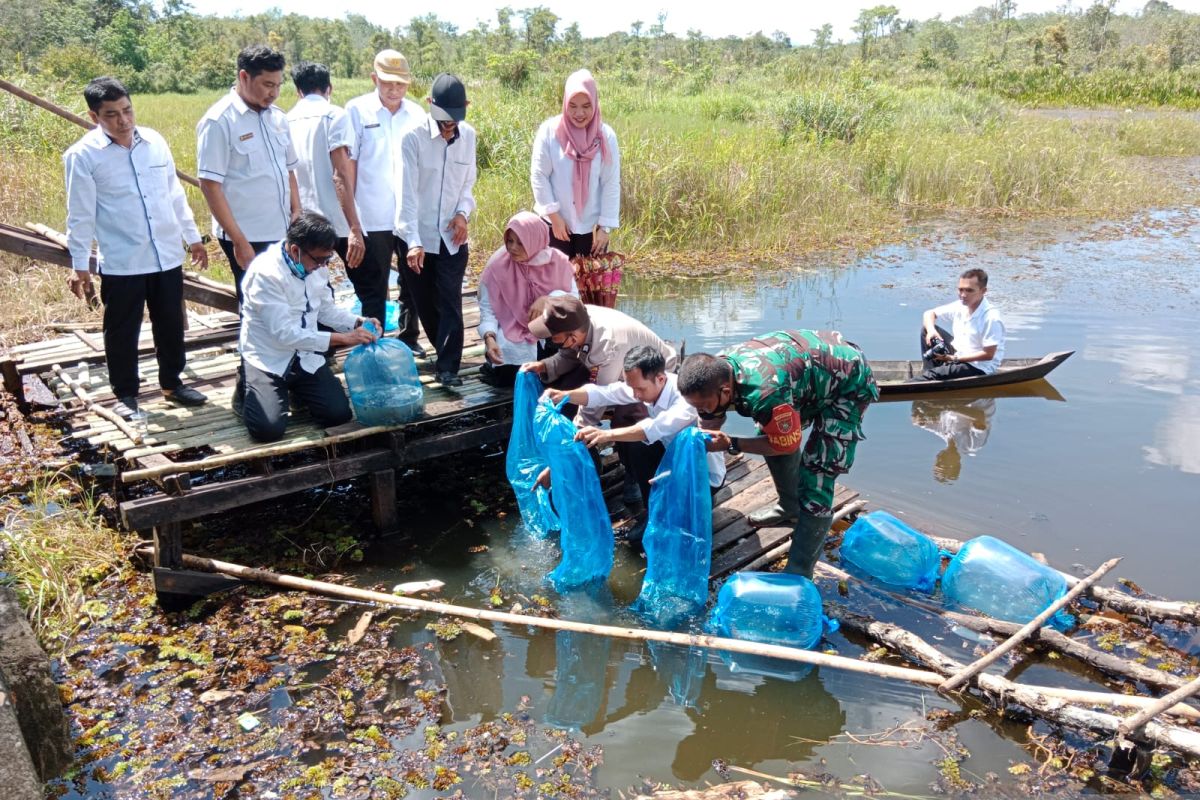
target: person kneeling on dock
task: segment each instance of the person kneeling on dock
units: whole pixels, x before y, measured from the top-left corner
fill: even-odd
[[[283,436],[288,421],[291,393],[307,408],[316,423],[328,428],[348,422],[353,416],[345,390],[326,364],[324,353],[332,348],[373,342],[378,336],[362,324],[371,321],[375,331],[383,330],[377,319],[360,317],[335,305],[326,267],[336,251],[337,234],[328,219],[314,212],[304,212],[287,228],[287,237],[253,259],[244,277],[241,333],[239,342],[246,383],[244,407],[239,410],[251,437],[260,442],[276,441]],[[333,329],[333,333],[318,330],[318,323]]]
[[[780,501],[748,515],[751,525],[758,527],[795,522],[786,571],[811,578],[832,522],[833,499],[837,475],[848,472],[853,463],[857,441],[863,439],[862,419],[868,405],[880,397],[871,369],[861,350],[834,331],[775,331],[727,349],[715,356],[702,353],[687,357],[680,370],[677,389],[699,413],[702,428],[714,429],[710,449],[764,455]],[[720,431],[730,405],[741,415],[754,419],[763,435],[752,437],[731,437]],[[807,442],[801,449],[803,427],[813,426]]]
[[[653,347],[642,345],[628,350],[623,361],[624,380],[601,386],[589,384],[574,390],[547,389],[546,393],[553,402],[558,403],[565,397],[572,403],[584,408],[619,406],[640,402],[645,406],[648,416],[628,426],[606,429],[589,424],[579,429],[576,438],[585,442],[591,448],[602,448],[622,441],[647,444],[647,457],[632,462],[635,478],[643,497],[649,502],[651,482],[669,443],[680,431],[698,423],[697,411],[677,392],[677,375],[667,372],[666,362],[661,352]],[[709,482],[714,489],[722,484],[725,473],[724,454],[710,453],[708,459]],[[646,516],[643,512],[638,523],[626,536],[635,550],[640,549]]]

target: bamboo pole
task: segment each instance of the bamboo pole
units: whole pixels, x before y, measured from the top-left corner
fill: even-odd
[[[77,397],[86,404],[89,410],[113,423],[135,443],[140,443],[142,439],[142,434],[133,428],[117,414],[109,409],[97,404],[75,379],[71,378],[59,364],[54,364],[52,368]]]
[[[95,127],[93,123],[51,102],[29,92],[4,79],[0,79],[0,87],[19,98],[50,112],[81,127],[89,130]],[[197,179],[177,169],[176,174],[182,180],[198,188],[200,185]]]
[[[1156,716],[1181,701],[1196,695],[1200,690],[1200,676],[1188,683],[1188,684],[1161,698],[1153,705],[1122,721],[1118,728],[1118,735],[1124,737],[1141,728]]]
[[[944,678],[935,672],[883,664],[784,646],[702,635],[586,623],[569,620],[543,618],[417,599],[286,575],[212,559],[183,554],[181,564],[190,568],[230,575],[241,579],[347,599],[381,604],[469,619],[576,632],[640,641],[657,641],[681,646],[708,648],[730,652],[764,656],[937,687]],[[1155,703],[1153,699],[1105,692],[1084,691],[1015,683],[1001,679],[1007,686],[1021,689],[1054,701],[1132,708],[1143,708]],[[1170,708],[1169,712],[1200,720],[1200,711],[1182,705]],[[1200,752],[1200,734],[1195,734],[1198,754]],[[139,553],[146,555],[151,552],[149,548],[140,548]],[[984,675],[981,679],[996,676]]]
[[[1129,596],[1109,588],[1094,585],[1087,593],[1093,600],[1118,612],[1155,619],[1171,620],[1200,625],[1200,602],[1186,601],[1148,600]],[[938,547],[951,553],[956,553],[963,545],[962,541],[946,537],[930,536]],[[1059,571],[1070,586],[1081,580],[1075,576]]]
[[[1113,558],[1101,565],[1098,569],[1074,586],[1069,591],[990,652],[969,665],[960,672],[950,677],[937,689],[941,692],[951,692],[970,680],[1037,631],[1055,614],[1094,584],[1120,562],[1122,558]]]

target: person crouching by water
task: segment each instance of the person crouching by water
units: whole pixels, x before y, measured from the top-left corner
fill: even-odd
[[[326,218],[314,212],[303,212],[288,226],[286,239],[273,245],[252,260],[243,279],[242,323],[239,342],[246,384],[243,418],[250,436],[258,442],[271,442],[282,438],[290,415],[290,395],[294,395],[309,411],[316,424],[329,428],[351,421],[352,413],[344,388],[327,365],[324,353],[332,348],[374,342],[378,335],[362,325],[369,320],[377,331],[383,330],[377,319],[357,316],[334,305],[327,266],[336,251],[338,234]],[[318,330],[318,323],[333,329],[333,333]]]
[[[668,371],[674,371],[677,359],[676,350],[641,322],[615,309],[583,304],[579,298],[569,295],[537,299],[531,308],[530,331],[539,338],[549,340],[561,349],[548,358],[522,365],[521,371],[534,371],[550,388],[575,389],[590,382],[602,386],[620,381],[624,373],[624,361],[629,351],[640,345],[649,346],[662,353]],[[577,427],[598,426],[607,408],[613,408],[611,424],[615,429],[631,425],[648,416],[645,404],[636,401],[618,405],[604,404],[580,408],[574,417]],[[624,503],[635,506],[645,501],[633,477],[646,472],[640,465],[643,459],[650,458],[646,442],[617,442],[617,452],[626,470]]]
[[[921,338],[921,350],[924,367],[920,380],[939,380],[993,374],[999,366],[1004,356],[1006,330],[999,311],[986,297],[988,276],[984,269],[974,268],[962,272],[958,285],[958,300],[924,311]]]
[[[676,375],[667,371],[666,362],[660,350],[644,345],[631,348],[623,359],[623,380],[606,385],[589,384],[571,391],[548,389],[546,393],[553,402],[558,403],[565,397],[581,408],[620,406],[640,402],[645,406],[648,416],[629,425],[607,429],[589,424],[579,429],[575,439],[584,441],[588,447],[595,449],[618,443],[643,443],[647,446],[646,457],[634,461],[635,478],[644,499],[649,500],[651,482],[670,443],[682,430],[698,423],[698,413],[678,392]],[[723,453],[715,452],[708,455],[709,484],[715,490],[724,482],[725,466]],[[647,516],[643,513],[638,523],[626,536],[634,550],[640,550]]]
[[[551,244],[571,257],[607,253],[611,231],[619,226],[620,198],[620,157],[615,132],[602,118],[596,81],[590,71],[583,69],[570,75],[565,83],[562,113],[544,121],[537,132],[532,151],[531,180],[536,212],[544,217],[551,228]]]
[[[868,405],[880,397],[870,366],[861,350],[836,331],[773,331],[713,355],[701,353],[687,357],[679,372],[678,389],[688,403],[698,410],[702,427],[713,431],[709,451],[746,452],[765,456],[779,502],[747,515],[753,527],[795,522],[785,571],[811,578],[831,524],[836,477],[852,467],[858,440],[863,439],[862,420]],[[733,438],[720,431],[729,408],[755,421],[762,436]],[[811,426],[809,438],[802,446],[802,429]]]
[[[479,335],[484,343],[486,363],[480,369],[480,380],[497,387],[513,387],[519,365],[549,356],[529,328],[529,311],[535,299],[557,292],[578,296],[572,265],[566,255],[551,246],[549,230],[541,218],[531,212],[518,212],[509,221],[504,232],[504,243],[489,259],[480,279],[478,300],[480,313]]]

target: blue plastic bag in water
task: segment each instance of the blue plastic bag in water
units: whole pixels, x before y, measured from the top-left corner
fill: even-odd
[[[366,426],[405,424],[422,415],[424,408],[424,394],[417,372],[412,353],[407,346],[395,339],[380,339],[372,343],[357,345],[346,358],[344,372],[351,402],[358,422]]]
[[[698,427],[683,429],[670,443],[656,473],[649,500],[649,516],[643,541],[647,558],[647,570],[640,594],[633,606],[634,610],[652,620],[661,629],[673,629],[689,616],[701,610],[707,601],[712,545],[712,509],[705,444],[708,438]]]
[[[942,577],[941,586],[944,597],[949,601],[978,611],[998,619],[1020,623],[1029,622],[1068,591],[1066,579],[1057,571],[1001,540],[988,536],[981,536],[966,542],[950,563]],[[1061,630],[1069,629],[1075,622],[1072,616],[1061,609],[1049,621],[1052,626]]]
[[[612,641],[607,637],[570,631],[558,631],[556,635],[556,663],[554,692],[546,708],[544,719],[546,724],[565,729],[578,731],[599,715],[604,694],[606,674]]]
[[[614,543],[611,525],[596,470],[584,444],[575,440],[576,426],[558,411],[565,400],[557,407],[544,398],[537,403],[534,415],[536,437],[541,451],[546,456],[552,471],[552,499],[560,521],[561,563],[546,577],[558,592],[573,589],[607,577],[612,568]]]
[[[655,671],[662,682],[666,685],[673,704],[686,708],[696,708],[707,670],[707,650],[696,647],[686,647],[651,641],[647,645]]]
[[[559,529],[560,523],[551,505],[549,492],[545,487],[535,484],[537,476],[549,463],[540,451],[534,430],[534,412],[543,389],[541,381],[535,372],[518,372],[514,389],[513,422],[506,459],[506,474],[515,494],[526,531],[543,539],[552,531]]]
[[[917,531],[887,512],[879,510],[858,518],[845,534],[839,550],[844,563],[856,572],[894,586],[931,592],[937,581],[941,560],[938,547],[929,537]]]
[[[815,647],[826,630],[835,631],[838,624],[824,615],[820,594],[812,581],[802,576],[787,573],[743,572],[735,574],[722,586],[708,624],[710,631],[721,637],[808,649]],[[812,670],[810,665],[762,656],[723,653],[722,657],[736,670],[756,673],[796,681]]]

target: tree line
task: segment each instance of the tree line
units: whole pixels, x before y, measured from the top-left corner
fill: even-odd
[[[795,45],[784,32],[712,39],[694,30],[681,37],[666,31],[666,14],[649,24],[640,20],[605,36],[586,38],[545,7],[497,9],[495,19],[464,31],[430,13],[392,31],[354,13],[335,20],[271,11],[246,17],[198,15],[185,0],[7,0],[0,22],[0,69],[6,74],[30,74],[45,83],[77,85],[98,74],[116,74],[136,92],[187,92],[225,87],[233,81],[236,51],[250,43],[267,43],[284,52],[290,63],[309,59],[327,64],[335,77],[365,77],[375,52],[388,46],[403,51],[420,77],[448,69],[473,78],[488,77],[517,88],[543,74],[560,75],[581,63],[630,83],[671,81],[699,87],[712,82],[733,81],[747,70],[776,65],[816,70],[862,64],[878,74],[917,77],[945,74],[953,81],[1011,72],[1082,76],[1111,69],[1142,74],[1200,71],[1200,15],[1179,11],[1163,0],[1149,0],[1137,14],[1114,13],[1115,0],[1100,0],[1077,10],[1021,15],[1014,0],[994,0],[959,18],[904,19],[896,6],[878,5],[860,10],[851,42],[835,39],[831,24],[814,29],[811,43]]]

